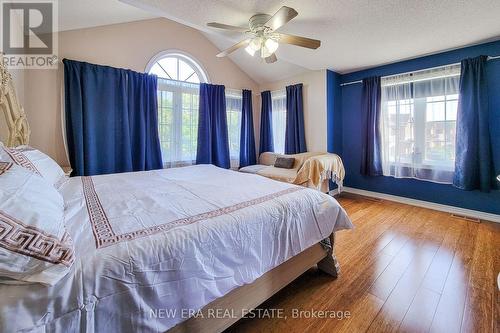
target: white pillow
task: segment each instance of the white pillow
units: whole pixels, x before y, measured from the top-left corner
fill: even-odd
[[[65,182],[67,178],[61,167],[52,159],[44,153],[29,146],[20,146],[13,148],[9,148],[0,143],[0,161],[9,161],[21,166],[40,175],[55,187],[57,188]]]
[[[61,194],[45,180],[33,172],[9,162],[0,162],[0,277],[3,283],[17,283],[36,282],[53,285],[68,273],[74,261],[74,248],[71,239],[64,226],[64,203]]]

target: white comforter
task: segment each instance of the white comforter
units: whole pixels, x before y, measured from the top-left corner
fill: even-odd
[[[344,211],[333,198],[316,191],[270,180],[260,176],[229,171],[207,165],[155,171],[72,178],[61,188],[65,201],[67,227],[74,241],[76,249],[76,260],[70,273],[54,287],[38,285],[0,285],[0,331],[75,332],[163,332],[186,319],[190,311],[195,311],[239,286],[250,283],[263,274],[328,236],[331,232],[352,227]]]

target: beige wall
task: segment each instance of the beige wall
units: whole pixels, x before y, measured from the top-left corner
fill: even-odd
[[[207,72],[211,82],[225,85],[229,88],[240,89],[250,89],[255,93],[259,92],[258,85],[228,58],[218,58],[214,56],[220,51],[197,30],[185,26],[166,19],[155,19],[100,27],[63,32],[59,33],[59,57],[129,69],[143,72],[151,58],[162,51],[173,49],[185,52],[197,59]],[[24,105],[32,128],[31,144],[45,152],[51,156],[62,165],[68,165],[63,142],[61,120],[62,65],[58,70],[28,70],[25,82],[25,92]],[[258,110],[261,105],[257,96],[254,100],[254,109]],[[257,127],[258,120],[258,111],[254,121]],[[258,130],[256,136],[258,141]]]
[[[320,70],[316,71],[308,71],[299,75],[283,80],[258,86],[260,91],[284,89],[288,85],[299,83],[303,83],[304,116],[306,139],[306,144],[309,151],[326,151],[327,147],[327,125],[326,70]]]

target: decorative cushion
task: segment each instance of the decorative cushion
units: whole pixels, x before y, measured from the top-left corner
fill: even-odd
[[[9,148],[0,143],[0,161],[12,162],[29,170],[32,171],[46,179],[52,185],[57,188],[68,179],[61,167],[52,159],[44,153],[29,146],[20,146],[13,148]]]
[[[277,158],[274,164],[274,167],[278,168],[291,169],[293,168],[295,160],[295,158],[291,157],[277,157]]]
[[[59,192],[44,179],[35,173],[17,165],[12,162],[0,162],[0,282],[13,284],[38,282],[44,284],[53,285],[68,273],[74,261],[74,250],[71,239],[64,226],[64,204],[63,199]]]
[[[263,165],[272,166],[273,166],[275,162],[277,157],[282,155],[276,153],[270,152],[264,152],[260,154],[259,159],[259,164]]]

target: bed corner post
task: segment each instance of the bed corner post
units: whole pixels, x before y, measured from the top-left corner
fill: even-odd
[[[334,248],[335,240],[335,235],[333,231],[329,238],[330,243],[330,247],[328,250],[327,256],[317,263],[318,269],[336,278],[337,278],[339,273],[340,273],[340,267],[335,254]]]

